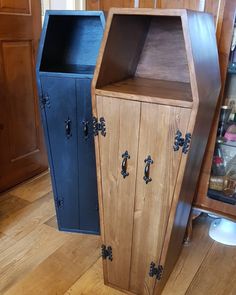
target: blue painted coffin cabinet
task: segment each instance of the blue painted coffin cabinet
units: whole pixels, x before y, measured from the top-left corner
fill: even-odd
[[[47,11],[45,17],[39,48],[36,70],[41,114],[47,148],[57,216],[58,226],[60,230],[99,234],[99,220],[94,142],[92,116],[91,95],[90,91],[91,83],[102,38],[105,24],[103,12],[75,11]]]

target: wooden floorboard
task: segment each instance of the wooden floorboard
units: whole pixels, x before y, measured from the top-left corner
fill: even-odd
[[[0,295],[7,295],[118,295],[125,294],[104,285],[102,273],[102,261],[100,255],[100,236],[58,232],[57,227],[53,197],[51,190],[49,174],[44,175],[27,182],[0,196]],[[215,242],[208,237],[208,230],[212,219],[204,215],[195,220],[193,230],[193,238],[189,246],[184,246],[180,257],[162,294],[163,295],[236,295],[236,247],[228,247]]]
[[[125,293],[123,293],[104,285],[103,281],[102,266],[102,260],[100,257],[89,269],[81,278],[79,278],[76,282],[64,295],[76,295],[81,294],[92,295],[96,294],[97,295],[121,295]]]
[[[30,204],[28,201],[13,195],[9,193],[5,193],[0,196],[0,222],[8,217],[14,213]]]
[[[48,256],[56,251],[60,245],[64,244],[67,237],[63,235],[49,227],[45,225],[38,225],[34,230],[19,241],[1,253],[0,260],[0,292],[4,292],[10,288],[14,284],[24,278],[24,276],[33,271],[36,267],[38,265],[48,257]]]
[[[45,224],[56,229],[58,228],[57,221],[57,219],[55,215],[54,216],[50,218],[50,219],[45,222]]]
[[[194,232],[192,240],[190,244],[183,247],[181,255],[166,285],[162,294],[165,295],[176,295],[174,294],[182,295],[186,294],[186,292],[190,284],[205,258],[208,252],[212,248],[213,240],[209,238],[207,228],[209,227],[211,220],[206,216],[202,216],[194,221]]]
[[[64,294],[95,262],[98,258],[100,254],[100,238],[97,236],[88,236],[73,234],[74,236],[51,255],[44,260],[38,267],[26,275],[23,280],[16,284],[4,294],[11,295],[24,295],[28,294],[31,295],[40,294],[44,295],[59,294]]]
[[[37,177],[24,183],[21,185],[19,185],[12,190],[11,189],[11,194],[18,197],[30,202],[33,202],[51,191],[51,180],[48,173],[44,173],[41,177]]]
[[[54,204],[52,194],[51,192],[40,199],[20,210],[12,214],[7,218],[1,221],[0,226],[0,232],[4,233],[8,236],[12,237],[16,240],[19,240],[32,231],[37,227],[35,226],[42,224],[55,215]]]
[[[236,295],[236,247],[227,246],[223,246],[215,241],[214,243],[198,271],[192,281],[185,295],[213,294],[218,295]]]

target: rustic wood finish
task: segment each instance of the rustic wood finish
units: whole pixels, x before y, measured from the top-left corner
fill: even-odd
[[[138,138],[139,126],[135,123],[139,122],[140,114],[140,102],[123,101],[118,99],[97,96],[97,107],[98,117],[106,117],[107,133],[106,137],[100,139],[100,148],[102,152],[100,154],[102,175],[103,199],[104,224],[105,238],[112,247],[114,256],[120,257],[120,260],[114,259],[114,264],[107,263],[108,281],[112,284],[120,286],[124,289],[128,289],[129,285],[129,268],[131,256],[133,221],[135,190],[135,183],[137,166]],[[125,180],[121,174],[122,154],[128,151],[130,157],[127,161],[127,170],[130,175]],[[132,112],[132,116],[128,121],[127,119]],[[126,253],[129,255],[122,255]]]
[[[104,10],[106,14],[110,8],[113,7],[122,7],[133,8],[134,6],[134,0],[104,0],[86,0],[86,9],[89,10]]]
[[[172,226],[169,224],[171,232],[167,228],[166,241],[163,248],[163,257],[168,259],[161,262],[166,264],[166,270],[164,276],[168,276],[177,259],[181,249],[181,244],[184,238],[185,231],[184,229],[188,221],[192,201],[194,197],[195,191],[208,138],[218,96],[220,89],[219,65],[213,60],[218,59],[216,44],[214,36],[214,27],[213,23],[208,23],[208,27],[212,34],[208,38],[210,43],[205,42],[206,38],[203,30],[204,22],[210,16],[206,14],[196,14],[192,11],[188,11],[188,22],[185,18],[185,25],[189,27],[190,36],[184,36],[187,40],[187,46],[192,48],[191,52],[193,60],[193,64],[190,63],[190,73],[193,80],[192,82],[194,97],[197,96],[199,100],[198,103],[195,99],[195,105],[192,110],[190,124],[193,133],[190,152],[188,160],[186,164],[185,170],[180,168],[179,178],[176,183],[182,183],[182,186],[176,187],[176,203],[172,205],[172,208],[177,207],[171,212],[169,220]],[[165,281],[164,279],[157,285],[156,290],[157,295]],[[201,42],[201,51],[198,50],[199,42]],[[208,77],[215,77],[215,79],[208,80]],[[203,62],[207,60],[209,63]]]
[[[154,105],[150,103],[142,103],[142,114],[140,122],[140,133],[137,176],[136,185],[136,193],[134,213],[134,222],[132,252],[132,259],[130,277],[130,290],[136,294],[152,294],[155,281],[149,276],[147,271],[151,261],[157,262],[160,256],[165,236],[166,228],[172,202],[176,179],[182,155],[179,153],[173,153],[173,139],[178,129],[186,133],[190,114],[190,110],[188,109],[158,105]],[[154,162],[150,169],[150,175],[153,181],[147,186],[143,180],[144,160],[149,154]]]
[[[92,85],[93,103],[93,112],[95,116],[107,118],[107,137],[99,135],[96,139],[96,152],[102,237],[104,245],[114,247],[113,261],[104,260],[104,275],[105,283],[130,293],[141,294],[160,294],[172,270],[180,252],[205,148],[220,87],[220,82],[214,23],[210,15],[183,10],[119,9],[112,9],[109,14],[105,33],[98,60]],[[118,147],[119,140],[124,146],[130,144],[138,146],[137,169],[135,188],[134,213],[132,217],[133,205],[133,195],[124,188],[122,197],[115,191],[122,183],[117,174],[120,169],[120,163],[116,160],[121,156]],[[177,67],[171,66],[167,74],[168,63],[163,61],[164,51],[169,55],[175,51],[167,51],[167,38],[162,39],[163,44],[157,51],[153,50],[160,34],[166,30],[170,32],[169,44],[177,51],[181,52],[178,56],[183,58],[177,63],[182,75],[177,75]],[[125,117],[125,127],[125,132],[134,132],[139,128],[138,145],[131,139],[125,141],[119,130],[124,122],[118,124],[119,107],[128,103],[135,113]],[[181,151],[173,152],[174,135],[178,129],[184,134],[189,131],[192,135],[191,151],[183,157]],[[157,265],[164,265],[164,276],[158,281],[148,276],[149,266],[152,261]],[[147,185],[143,180],[144,160],[150,155],[154,162],[150,167],[150,175],[152,182]],[[161,72],[156,63],[151,63],[151,55],[163,60]],[[122,273],[118,278],[110,271],[114,266]],[[135,119],[137,103],[141,105],[139,120]],[[127,208],[122,214],[123,202],[126,195]],[[119,256],[117,245],[126,250]],[[174,28],[176,28],[178,40],[170,36],[175,35]],[[117,226],[116,215],[123,228]],[[115,113],[115,119],[111,121],[111,114]],[[133,119],[137,123],[134,131],[133,124]],[[105,234],[109,227],[112,234]],[[136,23],[139,29],[133,32]],[[114,134],[109,134],[110,125]],[[112,148],[112,163],[109,160]],[[132,243],[131,258],[129,244]],[[167,19],[171,25],[166,26]],[[149,67],[152,75],[147,72]],[[120,263],[124,258],[126,263]],[[133,217],[133,231],[131,223]],[[101,95],[103,103],[101,108]],[[177,94],[173,89],[178,89]]]
[[[96,89],[95,93],[99,95],[112,96],[116,95],[117,97],[124,98],[130,100],[139,100],[142,95],[142,101],[176,106],[182,106],[187,108],[191,108],[193,104],[192,99],[191,87],[189,83],[185,83],[181,82],[173,81],[158,80],[142,78],[135,77],[135,78],[126,79],[115,83],[109,84],[105,86],[100,89]]]
[[[40,1],[25,0],[15,1],[6,0],[0,2],[0,84],[1,92],[0,101],[1,105],[0,112],[0,143],[1,149],[0,164],[1,168],[0,175],[0,191],[3,191],[30,177],[39,173],[47,168],[47,160],[41,132],[38,108],[35,75],[35,59],[41,28],[41,14]]]
[[[138,77],[153,79],[155,77],[156,80],[176,81],[189,83],[190,79],[188,65],[181,20],[179,17],[166,17],[164,18],[152,19],[149,25],[149,30],[147,35],[136,71],[135,76]],[[171,38],[171,46],[168,44]]]

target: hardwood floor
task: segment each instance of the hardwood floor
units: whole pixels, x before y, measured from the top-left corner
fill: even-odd
[[[0,196],[0,294],[9,295],[107,295],[122,295],[123,293],[103,285],[101,257],[100,253],[100,240],[99,236],[59,232],[57,227],[49,174],[44,174],[13,189]],[[179,260],[162,294],[167,295],[236,295],[236,247],[224,246],[211,240],[208,235],[208,229],[212,219],[206,216],[201,216],[194,222],[193,239],[188,246],[184,246]]]

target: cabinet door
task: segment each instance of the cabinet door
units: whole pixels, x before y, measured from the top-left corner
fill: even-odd
[[[77,230],[79,227],[79,214],[78,191],[78,157],[77,148],[78,136],[76,118],[76,93],[75,80],[68,78],[47,77],[41,77],[42,88],[44,95],[49,96],[49,101],[45,106],[44,111],[46,139],[48,144],[48,152],[52,178],[59,228],[63,230]]]
[[[135,204],[134,211],[134,221],[130,283],[130,291],[139,294],[152,294],[155,282],[155,277],[149,277],[150,262],[158,264],[161,252],[175,187],[178,170],[182,155],[181,150],[174,152],[173,147],[176,132],[178,129],[185,135],[189,119],[190,109],[143,103],[142,104],[138,161]],[[144,180],[144,169],[148,167],[144,161],[150,156],[154,164],[150,164],[149,175],[152,180],[147,183]]]
[[[79,173],[78,177],[79,205],[79,222],[81,230],[99,232],[99,224],[98,203],[97,190],[96,167],[94,141],[92,117],[91,90],[90,92],[91,84],[91,79],[85,79],[76,79],[77,103],[78,133],[78,169]]]
[[[133,222],[134,203],[135,197],[135,186],[138,148],[138,140],[140,113],[140,103],[136,102],[109,97],[96,96],[96,101],[98,118],[104,117],[106,124],[106,136],[99,135],[99,143],[102,187],[103,219],[103,225],[105,241],[103,241],[106,246],[112,246],[113,260],[104,260],[105,281],[120,288],[128,290],[129,286],[130,265],[131,257]],[[127,170],[126,170],[129,175],[124,178],[121,173],[122,167],[122,160]],[[130,157],[125,165],[126,160],[125,156],[122,158],[126,151]]]

